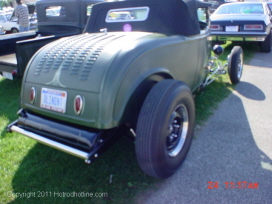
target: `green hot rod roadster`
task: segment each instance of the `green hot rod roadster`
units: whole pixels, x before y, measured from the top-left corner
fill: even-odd
[[[219,75],[228,73],[233,84],[238,83],[241,77],[243,66],[243,50],[236,45],[230,54],[226,65],[221,65],[217,58],[224,50],[219,46],[214,47],[215,56],[211,56],[211,47],[209,25],[208,4],[200,1],[190,0],[131,0],[125,1],[100,3],[93,6],[90,17],[82,34],[62,38],[44,46],[32,57],[26,69],[22,84],[19,118],[8,126],[8,131],[21,133],[40,142],[84,159],[87,163],[91,163],[101,155],[124,131],[130,132],[135,137],[136,154],[139,165],[144,172],[153,177],[164,178],[171,176],[181,165],[189,150],[193,135],[195,115],[194,97],[192,93],[209,84]]]

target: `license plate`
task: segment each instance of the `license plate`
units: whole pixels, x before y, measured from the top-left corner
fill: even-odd
[[[40,107],[46,109],[62,113],[65,113],[66,111],[67,92],[65,91],[58,90],[45,88],[42,88],[41,93],[41,100]]]
[[[3,77],[7,78],[8,79],[13,80],[13,75],[11,73],[7,72],[1,72],[3,73]]]
[[[234,32],[238,32],[238,26],[226,26],[226,29],[224,30]]]

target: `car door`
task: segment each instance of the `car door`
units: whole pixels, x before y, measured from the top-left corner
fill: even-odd
[[[18,26],[17,22],[14,22],[10,20],[11,16],[10,14],[5,14],[0,16],[2,16],[2,19],[4,19],[3,22],[2,26],[4,27],[4,30],[8,31],[12,31],[10,30],[14,27],[18,27]]]
[[[5,29],[3,30],[7,30],[6,26],[7,27],[6,23],[7,21],[5,14],[1,14],[3,15],[0,15],[0,25]]]
[[[206,75],[206,72],[204,68],[205,67],[207,66],[210,55],[211,49],[211,40],[209,26],[210,23],[209,18],[209,13],[208,8],[198,8],[197,12],[200,29],[198,56],[198,69],[195,76],[195,85],[197,86],[203,83],[204,80]]]

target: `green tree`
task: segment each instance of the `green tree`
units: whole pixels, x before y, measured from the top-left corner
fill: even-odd
[[[12,0],[0,0],[0,8],[2,9],[4,7],[11,6]]]

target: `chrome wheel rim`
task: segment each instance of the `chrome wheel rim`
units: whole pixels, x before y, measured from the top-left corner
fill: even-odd
[[[237,67],[238,65],[237,75],[238,79],[240,79],[242,75],[243,67],[243,55],[244,54],[240,53],[238,63]]]
[[[168,128],[168,134],[166,140],[166,146],[167,152],[170,157],[174,157],[178,155],[182,149],[185,143],[188,131],[189,123],[189,119],[187,107],[183,105],[178,105],[174,110],[171,115]]]

